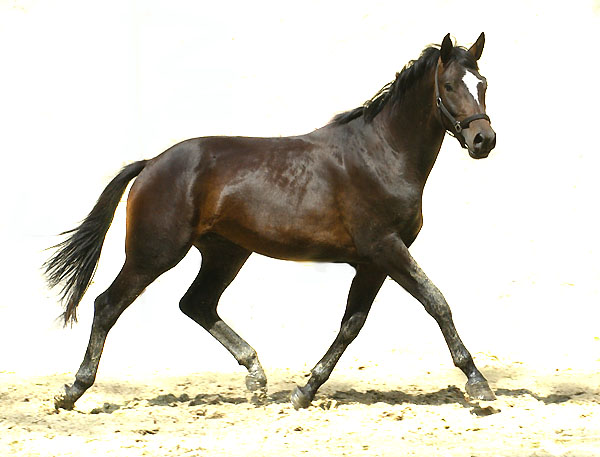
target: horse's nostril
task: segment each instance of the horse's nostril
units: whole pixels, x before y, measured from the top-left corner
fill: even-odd
[[[480,133],[478,133],[474,138],[474,144],[476,145],[480,145],[482,142],[483,144],[484,139],[483,135]]]

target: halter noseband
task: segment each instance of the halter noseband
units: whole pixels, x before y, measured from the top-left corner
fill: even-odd
[[[440,94],[438,81],[439,59],[435,71],[435,88],[436,104],[442,115],[450,122],[453,127],[453,130],[445,129],[458,140],[463,148],[468,149],[462,130],[468,128],[471,122],[476,120],[483,119],[490,122],[490,118],[484,113],[475,114],[459,121],[452,115],[443,102]]]

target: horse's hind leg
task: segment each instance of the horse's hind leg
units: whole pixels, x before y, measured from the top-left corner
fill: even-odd
[[[182,312],[199,324],[221,343],[234,357],[238,363],[247,369],[246,385],[249,390],[256,393],[258,400],[262,400],[266,395],[266,389],[267,379],[255,350],[224,322],[217,313],[217,306],[222,293],[235,277],[249,256],[251,252],[224,240],[220,240],[199,246],[202,256],[202,263],[200,271],[192,284],[180,302],[180,308]]]
[[[308,407],[320,386],[327,380],[344,351],[355,338],[363,327],[372,304],[387,275],[370,266],[359,265],[351,286],[347,302],[346,310],[342,320],[341,328],[335,340],[323,358],[313,369],[307,384],[303,387],[296,387],[292,393],[291,400],[293,405],[296,409]]]
[[[76,375],[76,379],[72,385],[65,385],[63,391],[55,396],[55,408],[72,409],[75,403],[94,382],[106,338],[108,333],[124,310],[135,300],[152,281],[168,268],[158,270],[154,269],[150,272],[134,266],[132,262],[126,261],[121,271],[108,289],[96,298],[94,305],[94,315],[89,343],[82,363]]]

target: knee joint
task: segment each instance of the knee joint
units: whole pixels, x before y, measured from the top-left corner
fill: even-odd
[[[354,314],[347,322],[345,322],[342,326],[340,334],[344,342],[349,343],[353,341],[359,333],[365,322],[367,317],[365,313]]]
[[[427,311],[437,322],[451,320],[452,316],[451,310],[449,306],[444,299],[440,299],[442,300],[437,300],[425,306]]]

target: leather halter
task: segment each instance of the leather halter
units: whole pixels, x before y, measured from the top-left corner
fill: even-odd
[[[440,94],[438,80],[439,60],[438,60],[435,71],[435,88],[436,104],[442,115],[449,121],[453,128],[453,130],[446,128],[447,131],[458,140],[463,148],[468,149],[462,130],[469,128],[470,123],[476,120],[483,119],[491,122],[489,117],[484,113],[478,113],[459,121],[452,115],[443,102]]]

